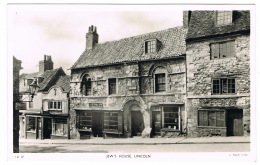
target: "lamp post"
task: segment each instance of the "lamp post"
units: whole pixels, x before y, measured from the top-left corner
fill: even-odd
[[[29,85],[29,89],[31,97],[31,103],[35,94],[36,95],[40,87],[35,83],[33,81],[33,83]]]

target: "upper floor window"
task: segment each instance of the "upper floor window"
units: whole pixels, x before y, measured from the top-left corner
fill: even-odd
[[[145,54],[149,53],[153,53],[158,51],[159,47],[159,43],[161,43],[156,39],[152,39],[145,41]]]
[[[83,76],[81,84],[81,91],[83,95],[87,96],[92,94],[91,79],[89,75],[87,74]]]
[[[225,58],[230,57],[234,57],[235,55],[235,41],[225,41],[227,42],[214,43],[210,45],[211,51],[211,59]]]
[[[213,79],[212,82],[212,94],[221,94],[236,93],[236,87],[235,78],[220,78],[216,79]]]
[[[110,78],[112,79],[108,79],[108,84],[109,90],[108,88],[109,92],[108,90],[109,94],[109,95],[116,94],[117,90],[117,87],[116,78]]]
[[[155,74],[155,92],[161,92],[166,91],[165,75],[165,73],[161,73],[159,74]]]
[[[49,110],[61,110],[62,108],[62,102],[60,101],[49,101],[49,106],[48,104]]]
[[[222,25],[231,24],[232,22],[232,11],[217,11],[217,21],[216,19],[217,25]]]

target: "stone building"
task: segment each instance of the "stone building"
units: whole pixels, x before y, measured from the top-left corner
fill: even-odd
[[[69,101],[70,81],[70,77],[66,75],[62,68],[53,69],[53,63],[50,56],[45,55],[44,60],[39,62],[39,72],[27,74],[22,74],[20,77],[20,90],[21,100],[27,103],[27,105],[24,110],[20,110],[20,138],[44,139],[48,139],[61,138],[69,139]],[[39,90],[37,94],[32,98],[30,98],[29,87],[30,84],[36,84],[39,86]]]
[[[180,27],[171,28],[165,30],[102,43],[98,43],[98,36],[96,27],[90,25],[86,38],[86,49],[71,68],[71,81],[70,106],[71,114],[71,138],[88,138],[92,136],[97,137],[130,137],[134,136],[153,137],[172,137],[179,136],[185,133],[186,123],[185,100],[186,100],[186,62],[185,58],[186,52],[185,38],[186,38],[187,29]]]
[[[184,14],[188,29],[186,44],[187,49],[186,54],[187,76],[187,101],[186,105],[187,115],[187,133],[189,137],[206,136],[246,136],[250,134],[250,44],[250,11],[189,11]]]

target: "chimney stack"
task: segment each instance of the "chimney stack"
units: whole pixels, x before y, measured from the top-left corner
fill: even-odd
[[[191,15],[191,11],[183,11],[183,28],[188,28],[189,26],[190,19]]]
[[[52,56],[44,55],[44,60],[40,61],[39,64],[39,73],[43,73],[47,70],[52,70],[53,68],[53,63],[51,57]]]
[[[97,28],[95,26],[91,25],[89,28],[89,30],[87,34],[86,35],[86,50],[90,50],[94,48],[94,47],[98,42],[98,37],[99,37],[97,33]]]

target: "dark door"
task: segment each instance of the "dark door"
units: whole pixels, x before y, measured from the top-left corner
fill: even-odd
[[[152,131],[153,135],[157,135],[160,136],[161,134],[161,112],[159,111],[153,111],[152,114]]]
[[[43,133],[43,138],[46,139],[50,139],[52,130],[52,124],[51,126],[52,122],[51,124],[51,118],[44,118]]]
[[[132,136],[141,136],[141,134],[144,128],[143,116],[141,112],[139,111],[132,111],[131,114],[132,131]]]
[[[102,137],[103,123],[103,113],[101,112],[92,112],[92,132],[94,137]]]
[[[228,110],[227,113],[227,135],[230,136],[243,136],[243,110],[239,109],[234,109],[236,110]]]

